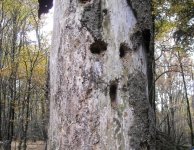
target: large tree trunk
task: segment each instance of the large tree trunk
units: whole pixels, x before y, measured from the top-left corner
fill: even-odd
[[[103,150],[110,149],[114,150],[119,149],[123,150],[136,149],[154,149],[154,114],[150,106],[148,98],[147,56],[149,52],[149,48],[151,23],[151,8],[149,0],[144,1],[138,0],[136,2],[122,0],[56,0],[55,3],[54,27],[52,49],[50,55],[50,96],[51,94],[50,109],[49,144],[48,149],[53,150],[90,150],[94,149]]]

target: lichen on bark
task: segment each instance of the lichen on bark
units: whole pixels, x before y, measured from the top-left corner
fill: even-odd
[[[87,4],[84,8],[84,9],[81,20],[82,26],[87,28],[87,29],[91,34],[95,40],[103,39],[102,38],[102,17],[101,4],[101,0],[95,0],[91,3]]]
[[[140,43],[144,43],[147,50],[147,52],[148,52],[150,48],[149,48],[151,36],[153,36],[152,33],[153,24],[152,20],[151,9],[151,1],[149,0],[127,0],[127,1],[129,5],[132,9],[135,16],[137,20],[137,21],[136,25],[134,29],[134,33],[131,35],[131,39],[133,44],[133,49],[136,50],[139,48]]]
[[[152,25],[151,10],[151,1],[149,0],[127,0],[127,1],[129,5],[132,9],[137,20],[137,27],[141,30],[147,29],[151,29]]]
[[[132,148],[137,149],[153,149],[153,138],[155,134],[155,130],[153,122],[154,122],[153,114],[149,112],[153,111],[150,105],[148,100],[148,96],[146,92],[147,85],[147,81],[146,77],[143,72],[138,71],[133,74],[130,74],[128,78],[129,78],[129,80],[126,87],[128,88],[129,96],[129,104],[133,109],[134,121],[131,127],[130,126],[129,134],[131,137],[130,143]]]

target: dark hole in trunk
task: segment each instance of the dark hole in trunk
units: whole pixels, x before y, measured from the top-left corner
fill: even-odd
[[[91,44],[90,49],[91,53],[96,54],[100,54],[102,52],[107,50],[107,43],[103,42],[105,41],[100,40],[96,40],[95,42]]]
[[[117,97],[117,83],[115,82],[110,85],[110,89],[109,93],[111,101],[111,105],[112,107],[116,107],[117,101],[116,103],[117,99],[116,101]]]
[[[130,51],[130,50],[129,46],[125,43],[121,43],[120,45],[119,54],[120,58],[121,58],[125,57],[126,53]]]

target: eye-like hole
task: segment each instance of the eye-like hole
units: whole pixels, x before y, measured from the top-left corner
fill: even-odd
[[[102,52],[107,50],[107,43],[103,42],[105,41],[100,40],[96,40],[95,42],[91,44],[90,49],[91,53],[96,54],[100,54]]]
[[[119,54],[120,58],[123,58],[126,54],[126,53],[130,51],[130,50],[129,46],[125,43],[121,43],[120,45]]]
[[[103,9],[104,16],[105,15],[107,15],[108,11],[107,9]]]
[[[92,0],[78,0],[82,3],[90,2]]]

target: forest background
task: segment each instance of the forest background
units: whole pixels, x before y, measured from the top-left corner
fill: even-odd
[[[20,149],[27,149],[27,141],[47,141],[47,132],[49,117],[49,83],[48,60],[49,54],[51,33],[45,32],[44,26],[48,24],[44,15],[39,20],[37,15],[38,5],[37,0],[2,0],[0,3],[0,139],[2,146],[17,141],[17,147]],[[155,57],[155,67],[153,88],[155,89],[155,94],[154,98],[155,106],[157,135],[156,142],[164,149],[171,149],[175,147],[181,149],[186,149],[194,144],[193,118],[194,114],[194,63],[193,65],[194,56],[193,52],[194,48],[193,42],[194,38],[194,4],[193,0],[183,0],[179,1],[169,0],[152,0],[153,8],[154,23]]]

